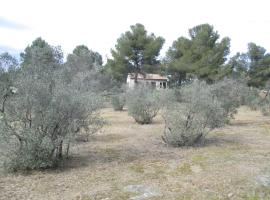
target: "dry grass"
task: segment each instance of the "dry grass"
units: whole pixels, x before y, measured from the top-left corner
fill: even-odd
[[[144,185],[155,188],[162,195],[148,199],[184,200],[193,199],[199,200],[230,199],[245,199],[249,200],[270,199],[270,118],[264,117],[258,112],[242,107],[231,124],[224,128],[213,131],[208,137],[204,146],[189,148],[171,148],[163,144],[160,137],[164,126],[161,117],[157,117],[152,125],[138,125],[128,116],[126,111],[116,112],[111,109],[104,110],[104,116],[110,123],[103,131],[91,138],[90,142],[78,144],[73,150],[73,154],[67,166],[61,170],[54,170],[34,172],[28,174],[0,175],[0,200],[23,199],[79,199],[83,200],[98,199],[115,200],[128,199],[136,194],[123,189],[128,185]]]

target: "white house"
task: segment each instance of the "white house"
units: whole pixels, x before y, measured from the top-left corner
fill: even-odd
[[[168,78],[164,76],[162,76],[158,74],[148,74],[142,75],[144,74],[138,74],[137,80],[138,82],[138,84],[143,84],[150,85],[154,88],[159,89],[164,89],[168,88]],[[135,82],[135,74],[133,73],[129,73],[127,77],[127,84],[129,88],[134,88]]]

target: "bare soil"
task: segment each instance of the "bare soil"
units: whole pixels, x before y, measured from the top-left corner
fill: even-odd
[[[90,138],[90,142],[78,143],[72,150],[72,154],[65,167],[55,170],[36,171],[25,174],[0,174],[0,200],[24,199],[43,200],[59,199],[90,200],[99,199],[108,200],[135,199],[144,198],[142,192],[145,186],[148,190],[153,189],[157,195],[153,195],[145,198],[151,200],[180,200],[197,199],[195,200],[238,199],[256,200],[261,199],[270,199],[270,117],[265,117],[256,111],[252,111],[245,107],[241,107],[234,120],[224,128],[215,130],[208,135],[204,145],[186,148],[174,148],[166,146],[161,139],[164,126],[161,116],[156,117],[153,124],[147,125],[137,125],[126,111],[116,112],[111,109],[104,109],[103,114],[109,123],[102,131]],[[140,188],[141,191],[135,192],[125,188]]]

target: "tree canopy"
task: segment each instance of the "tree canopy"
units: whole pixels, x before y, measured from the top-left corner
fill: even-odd
[[[243,53],[239,53],[239,52],[234,56],[232,57],[228,63],[228,65],[232,70],[233,75],[236,77],[242,76],[247,78],[249,86],[259,87],[263,87],[270,77],[270,54],[266,53],[266,49],[254,43],[249,43],[247,52]]]
[[[248,50],[247,55],[249,59],[249,85],[257,87],[264,86],[267,80],[269,80],[270,76],[270,54],[268,53],[266,53],[266,49],[253,43],[249,43],[248,46]]]
[[[74,48],[73,53],[68,55],[67,59],[67,63],[72,66],[74,70],[82,70],[83,67],[84,68],[88,70],[90,70],[94,68],[98,68],[102,66],[103,60],[102,62],[102,57],[99,53],[88,49],[88,47],[84,45],[79,45]],[[80,67],[81,69],[79,69]]]
[[[120,36],[114,49],[111,49],[112,59],[108,59],[107,66],[107,71],[112,74],[114,78],[120,81],[124,81],[128,73],[135,73],[135,83],[138,73],[152,72],[156,70],[157,66],[160,62],[158,58],[161,49],[163,45],[165,40],[161,37],[157,37],[152,33],[148,34],[145,28],[142,24],[137,24],[130,26],[131,30],[126,32]]]
[[[101,54],[90,49],[83,44],[76,46],[72,53],[68,54],[66,62],[63,61],[64,56],[60,46],[52,46],[40,37],[36,38],[20,55],[21,59],[20,63],[8,53],[4,53],[0,54],[0,70],[5,71],[9,68],[15,67],[19,65],[22,67],[45,68],[49,71],[59,67],[65,67],[74,72],[78,71],[89,70],[93,72],[93,69],[102,72],[97,75],[106,74],[106,81],[113,79],[120,83],[126,81],[127,73],[135,73],[135,83],[139,74],[152,73],[163,73],[169,75],[172,84],[179,85],[193,79],[199,79],[211,83],[223,78],[231,76],[235,78],[244,77],[248,80],[248,85],[256,87],[263,87],[270,78],[270,55],[265,48],[254,43],[249,43],[247,52],[242,53],[238,52],[228,60],[230,49],[230,38],[226,37],[222,38],[212,25],[206,24],[198,25],[188,30],[188,37],[180,37],[174,41],[172,45],[168,50],[165,57],[161,60],[160,53],[162,47],[165,41],[162,37],[157,36],[153,33],[148,33],[144,25],[138,23],[131,26],[129,30],[120,35],[115,45],[115,48],[111,49],[111,58],[108,59],[106,65],[103,65],[103,60]]]
[[[5,70],[9,69],[9,68],[18,66],[18,62],[16,58],[11,55],[7,52],[3,52],[5,53],[1,53],[0,56],[0,68],[4,69]]]
[[[56,47],[48,44],[46,41],[39,37],[40,38],[35,39],[30,46],[26,47],[26,48],[23,53],[20,54],[22,62],[21,64],[23,68],[24,67],[28,65],[39,65],[54,66],[62,63],[63,61],[63,53],[60,47],[58,46]]]
[[[223,66],[229,53],[230,44],[230,40],[227,36],[219,41],[220,36],[219,36],[218,32],[214,30],[213,26],[207,24],[203,24],[194,27],[189,30],[189,38],[181,37],[174,41],[172,45],[169,49],[166,55],[165,61],[167,68],[167,73],[172,74],[174,81],[180,84],[185,81],[191,77],[195,77],[206,80],[208,82],[212,82],[220,76],[220,73],[224,72]]]

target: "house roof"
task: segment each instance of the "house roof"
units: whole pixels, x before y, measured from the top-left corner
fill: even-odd
[[[138,74],[138,75],[137,79],[140,80],[158,80],[167,81],[167,77],[165,76],[163,76],[159,74],[148,74],[142,75],[144,74]],[[129,73],[128,75],[130,78],[131,79],[135,79],[135,73]]]

